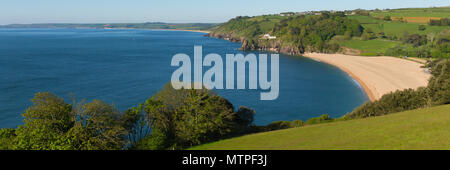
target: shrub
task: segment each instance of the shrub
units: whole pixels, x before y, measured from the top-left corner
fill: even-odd
[[[238,112],[234,112],[234,107],[229,101],[217,95],[212,91],[205,89],[183,89],[175,90],[169,82],[163,89],[146,101],[144,108],[147,117],[151,123],[150,125],[152,129],[157,129],[166,136],[170,143],[171,149],[181,149],[188,147],[229,137],[240,134],[246,131],[253,122],[254,111],[245,107],[241,107]]]
[[[121,149],[125,142],[122,137],[125,133],[124,127],[121,127],[118,111],[112,106],[97,100],[86,104],[79,104],[74,107],[72,105],[65,103],[63,99],[56,96],[50,93],[37,93],[32,100],[33,104],[23,115],[25,118],[25,125],[21,125],[15,132],[16,136],[14,144],[14,149],[33,150],[100,150]]]
[[[9,150],[13,149],[13,141],[14,141],[16,136],[15,131],[15,129],[5,128],[4,129],[0,129],[0,150]]]
[[[295,120],[293,121],[275,121],[270,124],[266,126],[266,130],[270,131],[275,130],[285,129],[289,128],[300,127],[304,125],[304,122],[301,120]]]
[[[272,124],[267,125],[267,127],[269,131],[283,129],[292,128],[292,125],[290,121],[275,121],[271,123]]]
[[[425,25],[419,25],[418,28],[419,31],[424,31],[426,29]]]
[[[135,145],[131,147],[131,149],[138,150],[160,150],[167,149],[171,143],[165,134],[160,131],[156,129],[153,129],[150,135],[138,141]]]
[[[403,38],[403,40],[406,44],[407,43],[414,45],[415,47],[419,46],[424,45],[427,43],[427,35],[413,34],[412,35],[408,35]]]
[[[330,117],[329,116],[328,114],[324,114],[318,117],[312,118],[306,121],[305,125],[306,123],[306,125],[310,125],[322,123],[332,122],[334,119]]]
[[[450,24],[450,19],[446,18],[442,18],[438,20],[434,20],[432,18],[429,23],[429,25],[434,26],[449,26]]]

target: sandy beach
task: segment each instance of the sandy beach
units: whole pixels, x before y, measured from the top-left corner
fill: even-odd
[[[338,67],[349,74],[353,78],[359,82],[372,101],[376,100],[382,97],[383,95],[393,91],[411,88],[415,89],[422,86],[426,86],[431,75],[425,72],[423,67],[421,68],[422,64],[416,62],[394,57],[385,56],[369,57],[355,56],[339,54],[308,53],[303,55],[303,56],[324,62]]]

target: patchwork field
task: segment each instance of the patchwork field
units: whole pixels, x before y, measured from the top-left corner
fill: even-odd
[[[396,47],[410,51],[415,51],[411,45],[402,42],[405,36],[415,34],[426,35],[428,40],[430,40],[438,35],[447,34],[447,37],[450,26],[441,26],[429,25],[430,19],[437,20],[444,18],[450,18],[450,7],[441,7],[439,8],[414,8],[406,9],[384,10],[379,10],[371,11],[369,16],[363,15],[348,15],[349,18],[358,20],[364,28],[366,30],[371,30],[376,37],[374,39],[366,40],[355,38],[348,40],[343,40],[336,42],[340,45],[361,51],[361,55],[367,55],[372,56],[385,53],[388,49]],[[384,16],[390,16],[392,21],[384,20]],[[444,33],[446,29],[448,33]]]

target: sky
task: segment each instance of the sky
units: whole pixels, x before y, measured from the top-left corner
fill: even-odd
[[[341,10],[362,8],[363,9],[376,9],[418,7],[445,6],[450,6],[450,0],[372,0],[368,1],[358,0],[1,0],[0,7],[0,25],[8,24],[51,23],[109,23],[154,22],[187,23],[197,22],[202,23],[216,23],[225,22],[236,16],[252,16],[266,14],[273,14],[283,12],[296,12],[316,10]]]

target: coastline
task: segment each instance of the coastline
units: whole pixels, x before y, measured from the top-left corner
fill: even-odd
[[[374,101],[377,100],[371,89],[359,78],[351,71],[348,69],[347,68],[336,65],[331,62],[326,61],[322,61],[313,57],[310,56],[311,53],[306,53],[303,55],[302,56],[313,59],[317,61],[326,63],[330,65],[336,66],[337,67],[348,74],[349,76],[358,82],[369,98],[370,101]]]
[[[393,92],[410,88],[415,90],[419,87],[423,87],[428,85],[428,79],[432,76],[422,68],[424,61],[420,61],[413,59],[406,59],[397,57],[383,56],[370,57],[349,55],[342,54],[306,53],[303,54],[293,48],[272,48],[262,47],[264,48],[253,49],[251,50],[262,51],[266,51],[283,54],[297,56],[302,56],[332,65],[337,67],[348,74],[351,77],[358,82],[371,101],[375,101],[379,99],[384,95]],[[217,34],[207,34],[210,36],[234,42],[239,42],[243,43],[243,39],[233,39],[231,35]]]
[[[180,29],[147,29],[150,30],[157,30],[172,31],[182,31],[193,32],[206,33],[210,33],[210,31],[204,30],[194,30]],[[133,29],[135,28],[130,28]]]
[[[385,94],[396,91],[410,88],[415,89],[419,87],[426,86],[431,75],[424,72],[423,68],[419,67],[423,64],[394,57],[385,56],[375,57],[371,57],[355,56],[340,54],[307,53],[302,56],[332,65],[337,67],[345,72],[359,83],[368,96],[371,101],[377,100]]]

